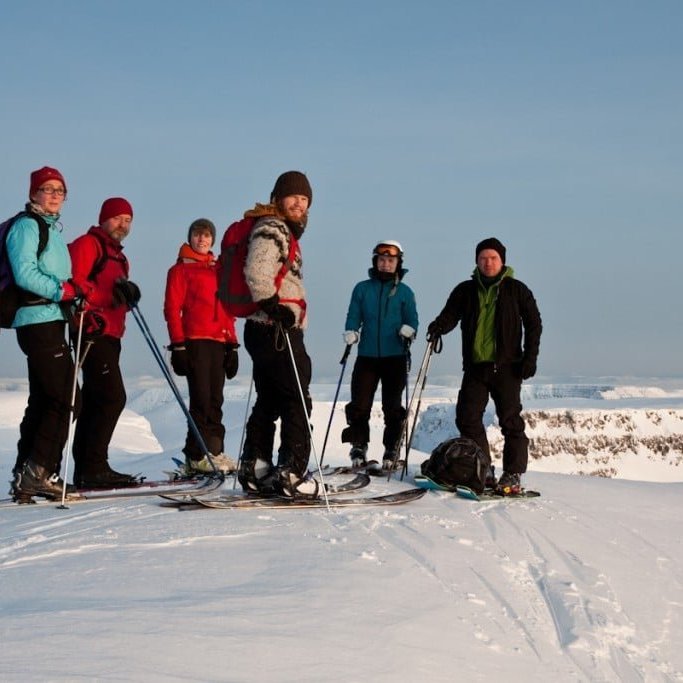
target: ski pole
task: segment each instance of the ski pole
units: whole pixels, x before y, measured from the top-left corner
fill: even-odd
[[[239,454],[236,466],[236,472],[233,483],[233,490],[235,490],[238,479],[237,477],[242,459],[243,448],[246,432],[246,426],[248,417],[248,413],[251,401],[251,397],[254,384],[253,373],[252,376],[249,388],[245,409],[245,413],[243,422],[239,448]]]
[[[310,421],[302,386],[291,343],[289,332],[283,328],[284,334],[292,365],[293,370],[296,380],[306,424],[307,425],[311,447],[320,476],[320,480],[327,511],[330,512],[331,510],[322,471],[320,465],[315,449]]]
[[[420,387],[419,388],[417,404],[415,411],[411,428],[406,446],[406,455],[401,476],[401,481],[407,472],[408,461],[409,453],[411,448],[415,430],[420,411],[423,393],[425,388],[432,357],[433,349],[433,345],[429,344],[427,351],[427,360]]]
[[[75,347],[74,370],[68,418],[68,427],[66,447],[66,453],[64,457],[64,464],[63,487],[61,503],[58,507],[60,509],[68,509],[65,503],[66,499],[67,480],[68,476],[69,456],[72,444],[75,423],[74,418],[79,368],[82,362],[80,357],[82,338],[83,318],[84,312],[82,309],[79,314],[77,342]],[[89,347],[89,345],[86,349],[86,354]]]
[[[405,433],[404,435],[406,443],[406,460],[408,453],[407,447],[408,437],[408,422],[407,418],[409,414],[410,405],[409,398],[409,376],[411,367],[410,340],[405,338],[404,343],[404,347],[406,359],[405,376],[406,411],[406,417],[404,420],[404,425]],[[398,451],[396,457],[399,458]],[[404,478],[401,475],[401,480]]]
[[[395,451],[394,460],[388,474],[387,481],[390,481],[392,475],[395,467],[398,461],[398,456],[402,447],[404,442],[404,437],[407,441],[409,437],[408,425],[411,411],[415,400],[416,392],[421,383],[423,377],[426,373],[425,368],[428,363],[428,358],[431,354],[429,346],[424,354],[414,387],[412,396],[411,396],[399,437],[398,443],[396,444]]]
[[[353,345],[348,344],[345,349],[342,357],[340,363],[342,367],[334,398],[333,404],[324,439],[320,460],[320,467],[322,467],[328,439],[336,405],[340,390],[341,385],[347,362],[352,346]]]
[[[205,442],[181,395],[179,390],[164,360],[162,353],[153,337],[148,325],[137,304],[130,303],[130,309],[148,345],[185,416],[189,427],[198,445],[207,458],[213,470],[213,476],[224,476],[219,471],[216,466]]]

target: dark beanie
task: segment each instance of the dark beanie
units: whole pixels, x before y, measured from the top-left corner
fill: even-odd
[[[285,197],[292,195],[302,195],[308,197],[309,207],[312,203],[312,188],[305,174],[298,171],[289,171],[280,175],[277,180],[271,193],[271,202],[274,202]]]
[[[476,262],[481,251],[488,249],[495,250],[499,254],[503,264],[506,262],[506,247],[496,238],[492,237],[483,240],[477,245],[476,249],[475,262]]]
[[[133,218],[133,210],[131,205],[125,198],[119,197],[115,197],[105,200],[102,204],[98,220],[100,226],[109,219],[121,215],[129,215]]]
[[[206,231],[210,232],[212,239],[212,246],[215,242],[216,236],[216,230],[215,225],[208,219],[204,218],[200,218],[193,221],[189,227],[187,241],[190,242],[192,234],[195,230],[198,231]]]

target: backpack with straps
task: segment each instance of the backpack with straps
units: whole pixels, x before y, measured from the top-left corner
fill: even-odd
[[[227,313],[235,317],[248,317],[259,310],[258,304],[254,302],[246,279],[244,270],[249,247],[249,237],[256,221],[255,217],[248,217],[230,224],[221,243],[221,252],[219,260],[220,276],[219,282],[218,297],[223,304]],[[274,284],[277,293],[286,274],[292,267],[297,252],[298,244],[294,236],[290,234],[289,251],[287,258],[276,275]]]
[[[477,493],[483,493],[487,477],[491,464],[491,460],[473,440],[462,437],[447,440],[439,444],[432,452],[429,459],[421,464],[421,473],[438,484],[453,490],[459,485],[469,487]]]
[[[22,305],[26,295],[25,291],[16,285],[12,268],[7,251],[6,241],[11,228],[18,219],[28,216],[37,222],[39,230],[39,238],[37,252],[38,259],[46,247],[49,239],[49,225],[40,215],[24,210],[0,224],[0,328],[10,329],[18,310]]]

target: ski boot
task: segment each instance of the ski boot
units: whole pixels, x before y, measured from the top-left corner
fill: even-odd
[[[33,502],[31,497],[36,496],[45,498],[49,500],[58,500],[64,493],[64,483],[57,473],[51,473],[44,467],[28,459],[20,470],[16,472],[12,485],[12,496],[15,501],[22,504]],[[66,495],[76,494],[76,489],[71,485],[66,485]]]
[[[185,472],[187,476],[200,475],[214,475],[214,467],[220,473],[228,474],[236,471],[237,466],[234,460],[223,453],[220,453],[215,455],[211,454],[211,462],[206,454],[199,460],[194,460],[187,456],[185,466]]]
[[[106,462],[104,466],[92,472],[85,472],[75,471],[73,479],[75,487],[79,489],[108,489],[129,487],[139,483],[138,479],[132,475],[118,472],[112,469]]]
[[[353,443],[350,453],[351,462],[353,469],[365,467],[367,463],[366,458],[368,447],[368,443]]]
[[[253,460],[246,459],[243,454],[238,471],[238,480],[243,489],[247,493],[255,493],[262,496],[271,496],[276,494],[275,481],[275,477],[276,470],[273,466],[272,463],[259,458]]]
[[[516,473],[509,473],[504,471],[495,488],[495,494],[503,496],[514,496],[522,493],[521,478],[520,474]]]
[[[319,489],[318,483],[309,472],[305,472],[303,476],[298,475],[288,467],[281,467],[277,469],[277,476],[275,480],[276,490],[278,494],[288,498],[311,499],[317,498]]]

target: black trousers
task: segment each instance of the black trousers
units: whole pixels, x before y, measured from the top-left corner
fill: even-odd
[[[513,365],[506,365],[495,369],[493,363],[478,364],[464,372],[456,406],[456,425],[462,436],[474,440],[485,453],[490,454],[489,446],[483,422],[483,418],[489,396],[493,399],[500,427],[504,438],[503,459],[503,470],[509,473],[526,473],[528,458],[528,439],[525,433],[525,424],[521,414],[522,408],[520,394],[522,381]]]
[[[402,355],[378,358],[358,356],[354,366],[351,382],[351,400],[345,407],[348,429],[344,430],[342,437],[344,441],[355,443],[368,443],[370,435],[369,422],[375,394],[379,383],[382,385],[381,396],[384,421],[383,444],[386,450],[395,450],[407,411],[402,404],[402,393],[406,385],[407,364],[406,357]]]
[[[189,411],[210,453],[216,455],[224,451],[225,429],[223,425],[223,413],[222,408],[224,400],[223,391],[225,380],[224,360],[225,356],[225,344],[211,340],[186,340],[185,345],[187,350],[189,367],[187,377],[189,393]],[[204,454],[192,431],[188,429],[183,453],[191,459],[200,460]]]
[[[116,425],[126,403],[126,395],[119,364],[121,345],[120,339],[106,335],[83,341],[81,352],[84,356],[82,367],[82,408],[76,424],[73,447],[75,477],[92,476],[108,468],[108,449]]]
[[[65,339],[65,323],[59,321],[22,326],[16,329],[17,339],[20,348],[27,358],[29,389],[28,403],[20,426],[20,436],[17,446],[17,459],[14,470],[19,470],[28,459],[55,473],[59,472],[64,447],[67,439],[71,399],[74,377],[74,366],[70,351]],[[74,417],[78,414],[80,406],[80,394],[77,389]]]
[[[256,400],[247,424],[243,458],[249,460],[259,458],[272,462],[276,419],[280,418],[280,446],[278,452],[278,466],[285,466],[302,476],[307,469],[311,446],[308,422],[312,407],[309,389],[312,372],[311,360],[305,349],[303,331],[297,328],[288,331],[295,363],[304,397],[305,405],[302,401],[287,344],[279,325],[269,325],[247,320],[244,329],[244,344],[252,360]]]

